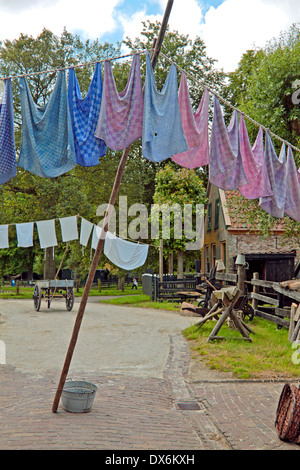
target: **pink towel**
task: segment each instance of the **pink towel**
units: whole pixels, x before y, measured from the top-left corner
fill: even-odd
[[[181,166],[189,169],[198,168],[208,164],[209,160],[208,120],[209,92],[205,89],[199,106],[196,113],[193,112],[185,73],[183,72],[181,76],[181,80],[179,90],[179,101],[181,120],[184,133],[189,149],[172,157],[172,160]]]
[[[211,183],[220,188],[226,190],[234,190],[248,183],[239,149],[238,136],[238,115],[234,112],[227,131],[218,97],[214,96],[214,112],[211,135],[210,152],[209,179]]]
[[[140,57],[137,53],[133,59],[127,85],[123,91],[119,93],[116,86],[110,61],[105,61],[104,68],[104,87],[101,106],[98,123],[95,133],[96,137],[103,140],[108,147],[116,151],[124,149],[134,141],[142,137],[143,125],[143,106],[144,102],[140,72]]]
[[[265,163],[263,140],[263,129],[260,127],[256,140],[252,149],[250,144],[248,134],[243,115],[240,117],[239,132],[239,137],[240,151],[246,175],[249,183],[239,188],[239,192],[248,199],[254,199],[273,195]]]
[[[300,222],[300,193],[299,174],[296,167],[291,147],[289,145],[288,149],[287,160],[287,180],[288,184],[287,185],[285,210],[285,214],[297,221]]]

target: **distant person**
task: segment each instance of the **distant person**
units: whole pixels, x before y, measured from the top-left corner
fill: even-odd
[[[134,277],[133,282],[131,289],[135,289],[133,288],[137,289],[138,283],[136,279]]]

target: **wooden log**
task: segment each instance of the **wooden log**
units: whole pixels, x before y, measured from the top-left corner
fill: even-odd
[[[268,304],[275,305],[277,308],[279,305],[279,300],[271,297],[267,297],[267,296],[251,292],[251,297],[252,299],[261,300],[259,301],[266,303],[264,304]]]
[[[86,305],[94,277],[104,245],[105,238],[112,213],[112,209],[115,204],[121,183],[127,160],[131,149],[131,144],[124,151],[121,158],[116,175],[104,221],[103,224],[103,231],[98,242],[88,276],[85,287],[78,310],[71,338],[64,363],[59,382],[54,399],[52,407],[52,412],[55,413],[57,409],[74,351],[83,317]],[[159,33],[157,39],[154,44],[154,50],[151,58],[152,68],[154,69],[156,65],[168,24],[168,22],[174,0],[168,0]]]
[[[295,327],[292,335],[291,336],[291,340],[290,340],[292,344],[296,340],[300,332],[300,321],[298,321]]]
[[[197,322],[196,321],[195,325],[200,326],[201,326],[208,320],[218,315],[223,311],[223,307],[219,307],[221,308],[214,310],[216,311],[209,311],[212,313],[209,313],[203,318]]]

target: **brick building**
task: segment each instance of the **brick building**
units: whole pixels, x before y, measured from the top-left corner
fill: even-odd
[[[237,221],[227,203],[231,193],[220,189],[209,183],[207,193],[208,201],[204,227],[204,245],[201,254],[201,272],[208,272],[214,266],[216,259],[222,259],[225,265],[227,272],[235,272],[235,259],[238,254],[244,254],[249,265],[249,270],[248,274],[250,277],[252,272],[259,272],[262,279],[267,279],[280,281],[286,279],[288,275],[293,277],[295,264],[300,260],[300,250],[296,250],[292,244],[281,245],[280,238],[283,232],[283,228],[279,226],[273,232],[267,239],[263,239],[257,230],[253,227],[249,228],[244,222]]]

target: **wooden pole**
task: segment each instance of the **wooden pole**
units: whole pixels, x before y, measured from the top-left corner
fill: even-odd
[[[164,240],[160,239],[159,250],[159,276],[161,283],[163,280],[163,241]]]
[[[105,237],[107,232],[111,214],[107,209],[103,224],[103,229],[97,245],[86,283],[79,307],[72,334],[59,382],[52,406],[52,412],[56,412],[67,375],[77,340],[87,301],[91,287],[99,261],[104,245]],[[161,27],[157,40],[155,42],[154,50],[151,59],[153,69],[155,68],[167,27],[170,13],[173,5],[173,0],[168,0]],[[131,148],[131,144],[124,151],[122,155],[116,175],[108,206],[111,208],[115,205],[127,159]]]

